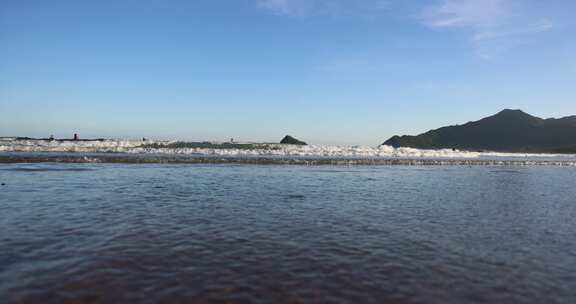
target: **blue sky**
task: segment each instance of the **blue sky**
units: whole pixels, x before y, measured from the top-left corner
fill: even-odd
[[[519,108],[541,117],[576,115],[576,33],[573,14],[576,10],[576,1],[568,0],[387,0],[103,0],[95,1],[63,0],[4,0],[0,5],[0,135],[69,136],[77,131],[81,136],[174,138],[190,140],[216,140],[277,141],[287,133],[316,144],[352,144],[377,145],[394,134],[416,134],[444,125],[461,123],[493,114],[504,108]]]

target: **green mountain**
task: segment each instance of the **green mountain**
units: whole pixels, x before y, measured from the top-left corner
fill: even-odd
[[[398,147],[409,147],[423,149],[438,149],[447,148],[465,150],[481,151],[485,150],[505,152],[565,153],[576,153],[576,116],[565,117],[558,119],[543,119],[528,114],[520,110],[503,110],[497,114],[477,121],[467,123],[463,125],[450,126],[432,130],[417,136],[394,136],[383,144]]]
[[[287,135],[282,139],[280,143],[283,144],[301,145],[307,145],[307,143],[299,140],[291,136]]]

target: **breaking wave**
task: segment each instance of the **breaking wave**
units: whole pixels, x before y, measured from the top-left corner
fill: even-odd
[[[547,164],[559,164],[563,165],[576,163],[576,155],[483,152],[462,151],[449,149],[433,150],[423,150],[411,148],[396,148],[384,145],[376,147],[313,145],[306,146],[271,144],[248,144],[230,145],[214,143],[203,143],[197,147],[192,144],[178,145],[170,141],[110,140],[88,141],[63,141],[0,139],[0,151],[5,155],[10,153],[12,158],[18,158],[21,154],[40,153],[39,158],[47,158],[45,151],[61,156],[50,156],[52,161],[81,162],[180,162],[207,163],[214,162],[265,163],[344,164],[431,164],[457,163],[462,164],[507,164],[511,162],[528,165]]]

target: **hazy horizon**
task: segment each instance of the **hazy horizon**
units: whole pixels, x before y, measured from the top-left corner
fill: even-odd
[[[544,118],[576,115],[576,40],[565,38],[575,36],[573,13],[576,3],[565,0],[542,3],[534,0],[430,0],[408,3],[404,1],[285,0],[111,1],[85,2],[57,0],[52,1],[8,1],[0,5],[0,69],[0,136],[69,137],[76,132],[82,137],[120,137],[194,140],[278,142],[286,134],[314,144],[378,145],[393,135],[418,134],[435,128],[477,120],[508,108],[520,109],[532,115]]]
[[[196,141],[200,142],[203,141],[226,142],[232,140],[236,142],[273,143],[278,143],[283,136],[266,140],[258,139],[253,139],[223,138],[213,139],[215,138],[181,137],[174,136],[154,137],[150,137],[134,135],[122,135],[118,134],[112,135],[101,135],[88,133],[83,135],[81,139],[95,139],[99,138],[112,139],[117,139],[138,140],[144,138],[155,140],[173,140]],[[357,145],[355,144],[346,144],[331,142],[326,142],[321,140],[317,141],[310,141],[309,139],[302,137],[297,137],[300,139],[307,140],[309,144],[322,144],[345,145]],[[53,136],[58,139],[72,139],[75,133],[51,133],[50,136]],[[28,137],[23,134],[13,134],[11,135],[0,135],[0,137]],[[456,123],[448,125],[439,126],[434,129],[448,126],[461,125],[471,121]],[[562,118],[570,116],[576,116],[576,115],[566,115],[568,116],[556,117],[540,117],[538,118],[549,119]],[[369,144],[361,144],[365,146],[377,146],[382,144],[382,142]],[[46,134],[42,135],[33,136],[31,137],[44,138],[48,137]],[[424,131],[417,134],[394,134],[397,135],[416,135],[426,132]],[[522,110],[520,109],[502,109],[505,110]],[[476,121],[487,117],[483,117],[472,121]]]

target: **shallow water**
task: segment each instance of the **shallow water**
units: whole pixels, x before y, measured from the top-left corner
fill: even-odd
[[[0,169],[0,216],[0,303],[59,303],[64,301],[157,303],[229,301],[233,302],[466,303],[575,303],[576,296],[576,169],[568,167],[396,167],[196,165],[58,164],[1,164]]]
[[[232,153],[228,155],[220,155],[165,153],[98,153],[62,152],[0,152],[0,164],[13,163],[97,163],[120,164],[234,164],[269,165],[342,166],[388,166],[392,165],[409,166],[506,166],[557,166],[576,167],[576,155],[550,155],[528,156],[520,154],[514,154],[514,156],[502,156],[488,155],[476,157],[439,157],[417,156],[349,156],[351,157],[317,155],[313,156],[283,155],[240,155]],[[19,170],[44,170],[42,169],[15,169]]]

